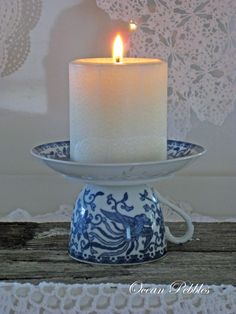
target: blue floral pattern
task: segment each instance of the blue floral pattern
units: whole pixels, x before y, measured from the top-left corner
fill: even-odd
[[[43,144],[33,148],[32,152],[37,155],[51,159],[65,160],[68,161],[70,160],[70,142],[68,141],[60,141],[62,142],[58,142]],[[168,140],[167,155],[167,159],[171,159],[184,157],[200,152],[202,148],[198,147],[198,146],[191,143],[172,140]]]
[[[85,188],[77,200],[73,214],[71,226],[71,233],[69,247],[69,254],[76,259],[88,262],[112,264],[129,263],[139,263],[159,258],[166,253],[166,247],[164,221],[158,200],[154,192],[150,196],[147,190],[139,194],[139,198],[143,206],[143,211],[139,214],[133,216],[129,214],[134,210],[134,206],[129,203],[129,196],[126,191],[121,199],[116,199],[113,194],[106,195],[101,191],[94,193],[89,188]],[[96,198],[104,197],[106,206],[105,208],[96,208]]]

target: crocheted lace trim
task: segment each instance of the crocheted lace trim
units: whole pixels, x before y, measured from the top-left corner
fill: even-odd
[[[76,314],[81,313],[92,314],[131,313],[136,314],[147,313],[154,314],[158,313],[163,314],[170,313],[177,314],[181,313],[184,314],[195,313],[202,314],[207,313],[218,314],[222,313],[227,314],[231,314],[235,313],[236,305],[236,288],[232,286],[208,286],[204,285],[201,289],[202,293],[192,292],[188,293],[182,289],[178,291],[171,288],[171,285],[142,285],[143,290],[141,292],[141,283],[135,286],[137,289],[132,289],[130,285],[117,284],[103,284],[97,285],[79,284],[69,285],[43,282],[36,286],[31,284],[7,283],[0,283],[0,313],[9,314],[13,313],[18,314]],[[192,286],[193,289],[197,286]]]

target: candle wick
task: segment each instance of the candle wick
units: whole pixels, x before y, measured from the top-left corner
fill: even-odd
[[[120,57],[116,57],[115,61],[117,62],[115,63],[119,63],[120,61]]]

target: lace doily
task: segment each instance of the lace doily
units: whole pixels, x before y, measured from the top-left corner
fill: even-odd
[[[43,282],[36,286],[30,284],[4,283],[0,283],[0,312],[6,314],[14,313],[17,314],[76,314],[82,313],[91,314],[109,314],[113,313],[132,314],[141,314],[145,313],[154,314],[158,313],[163,314],[167,313],[182,314],[196,313],[201,314],[207,313],[212,314],[234,314],[236,307],[236,288],[232,286],[203,286],[209,289],[209,294],[200,294],[196,293],[186,294],[181,292],[175,293],[168,293],[169,289],[168,285],[151,285],[143,284],[143,288],[148,288],[152,289],[153,293],[132,293],[129,285],[118,284],[82,285],[77,284],[73,285],[46,283]],[[163,289],[164,293],[158,293],[158,289]]]
[[[0,0],[0,76],[3,77],[9,75],[19,69],[25,61],[30,51],[30,39],[29,35],[30,31],[34,28],[37,23],[39,19],[41,14],[41,10],[42,0]]]
[[[169,72],[168,107],[169,105],[168,126],[169,138],[184,138],[191,127],[191,110],[193,110],[201,121],[206,120],[217,125],[221,125],[229,114],[233,110],[236,99],[236,8],[235,0],[158,0],[96,0],[98,6],[106,11],[112,19],[121,19],[127,22],[131,20],[136,22],[138,27],[135,32],[130,33],[130,47],[128,52],[130,56],[158,57],[168,60]]]

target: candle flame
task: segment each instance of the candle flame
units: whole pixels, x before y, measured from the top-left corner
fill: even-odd
[[[115,39],[113,46],[113,59],[115,63],[121,63],[123,58],[123,44],[121,36],[118,34]]]

